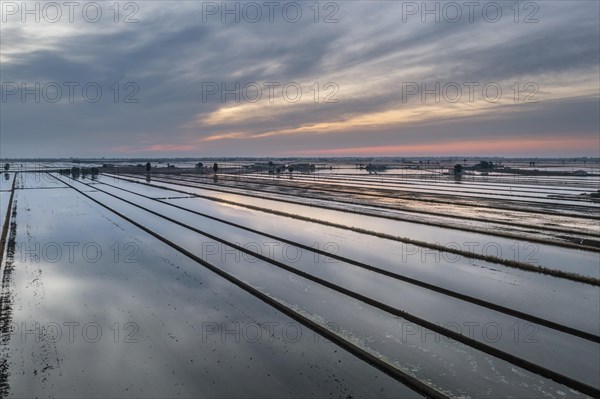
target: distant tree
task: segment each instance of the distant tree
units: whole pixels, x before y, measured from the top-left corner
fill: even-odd
[[[217,172],[219,168],[218,169],[218,164],[216,163],[213,164],[213,169],[214,173],[218,173]]]
[[[277,168],[276,169],[276,173],[279,174],[281,173],[281,168],[279,167]]]
[[[4,170],[7,171],[10,169],[10,165],[9,163],[5,163],[4,166]]]
[[[455,175],[459,175],[463,173],[464,168],[462,164],[456,164],[454,167],[454,173]]]
[[[197,164],[196,162],[195,168],[201,169],[203,167],[203,163],[202,162],[198,162]]]
[[[145,166],[146,167],[146,171],[149,173],[151,169],[151,165],[150,162],[147,162]]]
[[[71,175],[74,179],[79,177],[81,173],[81,171],[79,167],[77,167],[73,166],[71,169]]]
[[[293,166],[289,166],[288,169],[289,173],[292,174],[294,170],[294,167]]]
[[[270,168],[273,168],[274,164],[272,161],[269,161],[268,164]]]
[[[493,162],[491,161],[480,161],[479,167],[482,169],[492,169],[494,166]]]

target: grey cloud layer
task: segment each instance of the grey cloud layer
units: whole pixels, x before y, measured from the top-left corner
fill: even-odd
[[[110,20],[96,24],[76,23],[78,34],[60,35],[47,46],[38,46],[30,24],[9,21],[1,26],[2,53],[11,53],[14,48],[31,47],[30,51],[18,52],[1,65],[1,82],[99,82],[105,91],[99,103],[21,103],[13,99],[1,104],[1,156],[76,156],[116,155],[114,148],[189,143],[215,134],[241,131],[250,136],[268,131],[298,127],[304,124],[340,121],[356,115],[403,108],[415,104],[400,102],[402,82],[479,82],[519,80],[534,76],[542,91],[559,76],[566,80],[599,73],[599,5],[596,1],[572,2],[541,2],[536,24],[515,24],[509,16],[494,25],[482,19],[480,13],[473,24],[464,19],[457,23],[421,23],[418,15],[402,22],[402,3],[356,1],[339,3],[338,24],[314,23],[309,15],[294,25],[278,18],[275,23],[222,23],[214,18],[203,24],[200,2],[140,3],[139,23],[114,25]],[[487,137],[494,139],[522,133],[541,138],[574,133],[590,136],[598,133],[598,79],[590,98],[575,100],[569,95],[536,105],[501,107],[492,115],[468,119],[450,118],[442,126],[434,121],[370,130],[367,137],[363,131],[314,135],[309,132],[266,139],[214,141],[199,144],[197,155],[252,155],[283,154],[288,151],[412,143]],[[334,81],[353,75],[366,89],[359,95],[344,97],[345,89],[340,80],[339,104],[299,104],[287,107],[279,117],[205,126],[198,122],[224,105],[216,95],[202,103],[202,82],[294,82]],[[114,81],[137,83],[139,104],[114,104],[108,88]],[[400,74],[382,89],[372,90],[376,81]],[[174,151],[163,156],[186,155]],[[40,24],[51,31],[56,26]],[[308,3],[303,3],[303,11],[308,12]],[[505,2],[505,11],[514,2]]]

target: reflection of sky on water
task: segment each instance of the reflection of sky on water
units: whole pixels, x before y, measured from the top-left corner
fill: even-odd
[[[571,198],[565,198],[560,200],[552,199],[549,195],[563,193],[576,195],[580,193],[569,190],[543,190],[539,192],[532,192],[515,184],[512,189],[499,187],[486,188],[480,185],[473,187],[463,186],[463,178],[468,183],[468,177],[462,176],[454,176],[454,181],[450,184],[443,184],[421,183],[397,181],[390,184],[384,177],[374,176],[368,179],[360,178],[345,178],[338,176],[320,178],[316,176],[298,176],[294,179],[299,182],[320,184],[325,188],[337,187],[341,189],[353,187],[395,190],[400,193],[413,192],[431,194],[442,194],[460,197],[468,197],[517,201],[523,201],[567,205],[575,205],[593,207],[600,206],[589,201],[578,201]],[[258,182],[273,179],[263,175],[251,175],[243,177]],[[277,184],[281,183],[277,178]]]
[[[277,336],[273,343],[266,339],[256,342],[237,342],[229,337],[222,343],[220,335],[212,335],[203,341],[202,323],[224,323],[228,326],[273,322],[285,325],[292,320],[107,212],[71,190],[19,190],[16,266],[11,290],[14,295],[13,323],[31,329],[36,321],[43,327],[55,322],[62,326],[62,336],[55,342],[36,342],[32,335],[13,334],[9,343],[11,375],[9,381],[13,396],[30,396],[50,394],[60,396],[185,396],[268,397],[326,395],[334,391],[361,397],[380,393],[384,396],[410,395],[409,390],[330,343],[314,342],[314,335],[306,329],[299,342],[290,343]],[[30,259],[20,251],[35,248],[35,242],[48,249],[47,257],[56,258],[56,252],[50,252],[52,242],[66,250],[56,263],[41,259],[39,263]],[[138,263],[123,263],[124,248],[115,263],[113,243],[125,244],[131,242],[139,246]],[[87,243],[96,243],[103,251],[97,263],[86,261],[80,249]],[[103,331],[97,343],[86,341],[82,336],[84,324],[95,322]],[[135,344],[122,342],[130,330],[123,329],[128,321],[140,327]],[[81,243],[75,248],[73,263],[69,260],[66,243]],[[73,342],[69,342],[68,322],[76,322]],[[113,328],[118,322],[120,335],[116,344]],[[95,336],[94,328],[87,330],[89,338]],[[90,248],[89,258],[96,255]]]
[[[17,179],[17,183],[16,188],[23,189],[29,189],[34,188],[38,189],[55,188],[64,188],[68,187],[65,185],[46,173],[30,172],[32,173],[19,173]]]
[[[351,290],[404,310],[410,313],[444,325],[451,323],[479,323],[482,327],[491,321],[499,323],[506,332],[520,320],[467,303],[436,294],[413,285],[388,278],[342,262],[328,263],[321,261],[315,262],[313,254],[307,251],[289,251],[285,244],[245,231],[144,198],[123,192],[117,194],[139,205],[153,210],[163,215],[201,229],[264,255],[345,287]],[[513,336],[505,333],[494,346],[537,363],[546,364],[560,372],[578,378],[585,378],[592,384],[599,382],[594,369],[599,353],[595,344],[541,327],[536,336],[540,344],[515,345]],[[198,247],[191,239],[202,239],[192,231],[171,232],[169,237],[182,237],[177,242],[186,242],[210,263],[246,261],[251,256],[232,249],[227,251],[222,244],[207,240],[211,245]],[[556,301],[557,308],[546,303],[544,314],[570,314],[569,309],[576,303],[588,307],[591,313],[598,302],[582,300],[579,296],[568,301]],[[287,234],[289,230],[304,231],[303,225],[269,226],[271,218],[267,217],[257,228],[262,231],[269,231],[279,234]],[[598,324],[581,314],[576,326],[595,333]],[[559,363],[552,361],[553,353],[547,349],[559,344],[564,348],[568,347]],[[120,207],[123,203],[102,193],[97,195],[102,202],[107,201],[113,206]],[[598,290],[588,285],[578,284],[577,287],[588,291],[592,297]],[[139,214],[139,220],[144,220],[143,212],[127,207],[126,215]],[[478,269],[464,263],[458,267],[466,268],[463,278]],[[165,231],[164,221],[158,221],[157,230]],[[384,244],[379,242],[379,254],[386,254]],[[336,241],[344,239],[341,235],[329,238]],[[368,255],[361,243],[355,242]],[[523,295],[514,294],[523,302]],[[558,292],[573,292],[560,288]],[[586,363],[588,367],[576,367]],[[231,214],[226,220],[233,220]],[[182,200],[191,202],[197,199]],[[538,287],[544,286],[539,282]]]
[[[11,190],[12,185],[15,175],[15,173],[10,173],[1,172],[0,185],[0,191]]]
[[[341,326],[343,336],[374,353],[384,355],[386,359],[409,372],[438,386],[442,386],[454,393],[475,392],[477,396],[495,396],[509,392],[523,395],[542,394],[541,390],[555,396],[559,388],[548,381],[516,369],[510,365],[458,344],[450,344],[444,341],[439,342],[435,340],[423,342],[418,336],[409,338],[408,342],[401,337],[403,321],[305,280],[262,262],[254,262],[242,256],[239,262],[211,256],[211,262],[283,302],[322,323],[329,321]],[[178,244],[202,257],[204,244],[212,242],[190,231],[158,218],[102,193],[91,193],[94,197],[137,220],[143,221],[144,225],[167,237],[176,238]],[[235,233],[228,231],[225,238],[235,241],[237,237]],[[486,389],[481,391],[479,383],[482,378],[486,379]],[[452,363],[452,372],[448,373],[448,365]],[[360,313],[360,320],[355,316]]]
[[[178,186],[158,181],[159,185],[180,190],[191,193],[199,194],[309,217],[346,225],[427,242],[438,242],[444,245],[457,244],[464,250],[468,250],[467,245],[477,244],[476,250],[482,253],[483,248],[487,248],[485,254],[496,256],[497,252],[499,257],[510,260],[515,260],[539,266],[543,266],[594,277],[600,278],[599,255],[596,253],[535,243],[533,247],[525,241],[486,235],[453,229],[431,226],[423,224],[385,219],[303,205],[294,204],[260,198],[255,198],[238,194],[226,193],[198,188]],[[115,183],[113,179],[109,178],[108,183],[125,187],[150,196],[154,194],[143,192],[147,189],[121,181]],[[155,195],[162,198],[166,195],[154,191]]]
[[[478,260],[472,261],[461,256],[423,249],[415,251],[416,247],[397,242],[327,226],[301,221],[199,198],[177,198],[167,202],[312,246],[318,241],[323,249],[327,243],[334,242],[340,255],[436,284],[547,318],[595,332],[598,328],[600,293],[592,286],[519,270]],[[515,242],[507,239],[413,223],[395,221],[299,205],[290,204],[246,197],[209,192],[213,196],[226,197],[260,206],[264,206],[325,220],[430,242],[451,243],[480,243],[479,250],[489,242],[488,252],[494,256],[496,244],[501,247],[498,253],[514,260]],[[558,266],[572,270],[576,269],[594,275],[598,275],[598,254],[589,252],[535,244],[538,252],[535,256],[543,265],[548,258]],[[109,181],[108,183],[156,198],[179,197],[185,194],[126,182]],[[104,185],[102,189],[126,198],[136,203],[141,201],[154,207],[153,202]],[[529,253],[524,250],[525,243],[520,243],[522,258]],[[589,310],[580,312],[570,312],[573,307]],[[169,207],[162,207],[161,212],[174,211]],[[446,241],[437,234],[447,234]],[[248,241],[247,234],[240,240]],[[572,296],[573,291],[581,294]],[[185,191],[194,189],[184,187]]]

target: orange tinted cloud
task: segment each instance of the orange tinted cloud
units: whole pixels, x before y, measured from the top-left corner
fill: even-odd
[[[194,144],[157,144],[143,147],[131,147],[123,146],[112,148],[117,153],[132,153],[155,152],[162,152],[185,151],[195,151],[199,150],[199,146]]]

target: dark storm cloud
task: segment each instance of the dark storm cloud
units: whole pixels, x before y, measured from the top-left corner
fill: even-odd
[[[10,21],[2,25],[2,82],[96,82],[104,88],[101,102],[87,103],[80,98],[72,103],[22,103],[15,95],[2,104],[2,156],[115,155],[115,148],[141,148],[156,145],[196,143],[198,154],[242,155],[246,150],[259,155],[296,150],[373,145],[397,145],[399,141],[414,143],[453,137],[457,140],[475,137],[511,137],[511,132],[527,133],[536,137],[565,135],[568,130],[590,136],[597,131],[598,80],[591,81],[592,99],[574,101],[571,97],[583,96],[575,87],[579,77],[598,75],[600,37],[597,2],[539,2],[538,24],[515,24],[510,16],[491,24],[475,12],[475,21],[422,23],[418,15],[402,20],[402,2],[339,2],[338,23],[315,23],[304,3],[305,18],[294,24],[276,17],[275,23],[221,22],[215,17],[204,23],[200,3],[140,3],[139,23],[117,25],[112,22],[33,26]],[[494,115],[450,118],[406,124],[369,129],[367,133],[358,128],[339,133],[313,135],[308,132],[257,139],[202,141],[205,137],[239,131],[250,137],[273,131],[292,129],[308,124],[343,121],[359,115],[419,106],[417,97],[401,102],[402,82],[480,82],[517,80],[531,76],[543,92],[554,92],[553,82],[560,79],[563,86],[573,82],[573,89],[539,104],[524,106],[499,106],[491,111]],[[230,100],[224,105],[216,95],[202,102],[202,84],[208,82],[244,83],[265,81],[339,83],[338,104],[300,103],[277,108],[262,100],[266,112],[249,119],[208,124],[203,121],[224,106],[237,105]],[[137,104],[121,103],[127,92],[120,87],[120,103],[113,103],[111,84],[133,82],[139,87]],[[41,42],[32,29],[49,29]],[[358,95],[351,86],[365,85]],[[66,34],[56,29],[62,27],[72,29]],[[501,3],[506,14],[511,3]],[[190,155],[174,152],[163,155]]]

